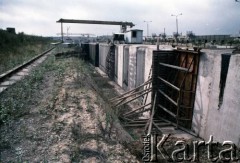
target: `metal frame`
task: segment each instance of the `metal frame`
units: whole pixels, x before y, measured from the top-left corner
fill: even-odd
[[[153,94],[157,93],[157,98],[156,111],[158,116],[164,117],[175,123],[177,128],[180,126],[187,128],[191,128],[192,117],[195,95],[197,79],[199,60],[200,52],[191,51],[185,50],[176,50],[172,51],[154,51],[153,56],[153,86],[152,88],[154,93]],[[152,96],[152,100],[154,99]]]

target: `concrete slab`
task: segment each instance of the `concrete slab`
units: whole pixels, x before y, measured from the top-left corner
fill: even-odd
[[[28,72],[31,71],[27,68],[25,68],[21,71],[26,72]]]
[[[12,81],[17,81],[21,80],[24,76],[15,75],[11,77],[8,79]]]
[[[23,76],[28,75],[30,73],[23,71],[21,71],[16,74],[16,75]]]
[[[9,86],[15,83],[17,81],[11,80],[7,80],[9,81],[6,81],[0,84],[2,85],[0,85],[1,87],[4,86],[2,87]]]
[[[108,78],[107,74],[100,69],[101,68],[96,67],[95,69],[102,77],[106,78],[107,77]]]

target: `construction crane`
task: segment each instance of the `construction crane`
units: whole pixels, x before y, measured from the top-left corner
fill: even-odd
[[[122,34],[124,32],[126,32],[127,28],[128,25],[131,29],[134,25],[135,26],[132,22],[126,22],[110,21],[106,21],[90,20],[82,20],[66,19],[61,19],[63,18],[59,19],[59,20],[55,22],[60,23],[61,23],[61,27],[62,43],[63,41],[63,23],[73,23],[88,24],[97,24],[112,25],[120,25],[121,29]]]

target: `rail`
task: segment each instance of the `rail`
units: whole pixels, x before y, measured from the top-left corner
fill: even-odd
[[[55,48],[56,47],[53,47],[36,56],[20,65],[15,67],[15,68],[12,69],[0,75],[0,82],[2,82],[6,79],[10,77],[18,71],[29,65],[41,57],[49,52]]]

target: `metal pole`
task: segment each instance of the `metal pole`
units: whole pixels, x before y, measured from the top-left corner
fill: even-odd
[[[170,16],[175,16],[176,18],[176,29],[177,31],[176,42],[178,42],[178,38],[177,40],[178,34],[178,16],[182,15],[182,13],[181,13],[177,15],[173,15],[173,14]]]
[[[151,21],[143,21],[147,23],[147,34],[147,38],[149,35],[149,24],[148,23],[153,22]]]
[[[149,36],[149,32],[148,25],[148,21],[147,23],[147,37]]]
[[[63,23],[61,21],[61,32],[62,42],[63,44]]]
[[[178,18],[177,17],[179,16],[176,16],[176,23],[177,35],[178,37]]]

